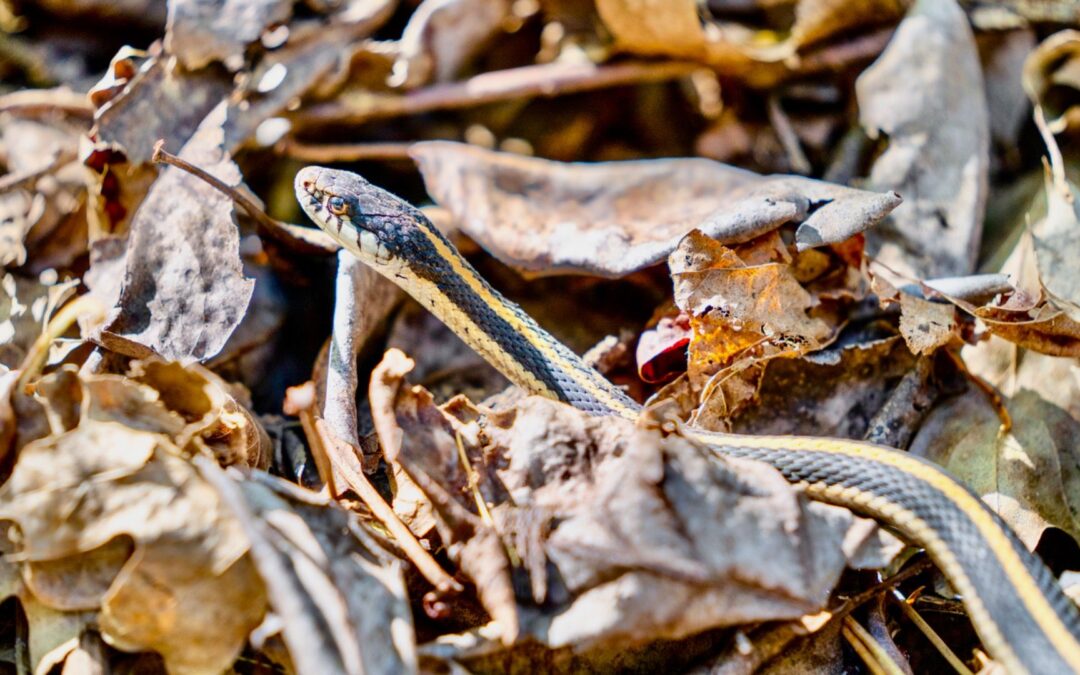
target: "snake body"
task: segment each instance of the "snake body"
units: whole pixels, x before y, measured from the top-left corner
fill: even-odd
[[[1080,673],[1080,614],[1046,567],[976,495],[940,467],[898,450],[850,440],[788,436],[749,436],[690,430],[685,432],[721,455],[759,460],[770,464],[814,499],[845,507],[878,520],[909,542],[923,548],[960,594],[978,635],[991,655],[1011,673]],[[532,318],[490,286],[418,209],[350,172],[309,166],[298,173],[295,183],[297,197],[309,217],[347,250],[407,291],[513,382],[529,392],[563,401],[592,414],[637,418],[641,407],[538,325]]]

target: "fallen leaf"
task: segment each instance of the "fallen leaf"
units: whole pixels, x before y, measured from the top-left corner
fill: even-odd
[[[413,368],[413,364],[401,351],[391,349],[373,372],[369,392],[373,418],[387,462],[400,467],[431,502],[436,518],[439,534],[449,556],[475,585],[481,604],[499,625],[503,642],[510,645],[520,633],[519,614],[510,577],[510,563],[505,549],[491,523],[472,511],[471,496],[467,494],[470,480],[458,454],[459,429],[434,404],[430,394],[420,387],[404,388],[404,376]]]
[[[181,69],[178,62],[162,57],[154,57],[141,64],[122,92],[95,112],[95,124],[91,134],[101,149],[119,149],[128,163],[136,166],[149,163],[153,153],[154,144],[159,140],[164,140],[167,147],[182,147],[191,137],[207,115],[227,96],[230,88],[228,80],[211,69],[189,72]]]
[[[716,394],[723,397],[723,417],[734,413],[754,396],[761,371],[753,365],[778,356],[796,356],[820,348],[833,332],[825,321],[810,314],[816,302],[796,279],[790,265],[777,262],[747,265],[735,252],[695,230],[685,237],[669,258],[676,305],[690,316],[692,335],[689,347],[688,374],[691,387],[701,395],[703,403]],[[709,383],[722,383],[726,391],[717,389]],[[732,373],[742,373],[739,378],[730,378]]]
[[[1023,66],[1021,82],[1030,100],[1043,108],[1047,127],[1056,134],[1080,121],[1080,108],[1075,102],[1075,93],[1080,87],[1080,30],[1063,30],[1047,37],[1029,54]]]
[[[217,0],[210,2],[191,0],[179,0],[169,3],[165,37],[165,50],[176,56],[187,71],[196,71],[216,62],[223,63],[229,70],[237,71],[244,63],[245,51],[269,26],[285,23],[292,13],[292,3],[285,0]]]
[[[56,310],[74,295],[78,282],[73,280],[49,284],[17,276],[5,272],[0,279],[0,364],[10,369],[20,366],[30,348],[43,332],[49,319]]]
[[[896,382],[912,369],[916,360],[892,329],[872,325],[841,334],[836,342],[819,351],[791,359],[774,359],[765,364],[754,403],[721,420],[719,412],[708,406],[696,413],[699,423],[710,428],[719,428],[723,420],[735,434],[807,435],[862,439],[868,430],[873,417],[885,403]]]
[[[685,372],[687,363],[687,349],[691,341],[692,333],[690,318],[687,314],[681,312],[674,317],[665,316],[660,319],[655,326],[642,332],[637,344],[636,357],[639,375],[645,382],[652,383],[665,382],[681,372]]]
[[[423,0],[412,14],[402,33],[392,81],[394,85],[410,88],[432,82],[444,82],[454,80],[463,67],[479,54],[502,29],[504,24],[510,16],[512,3],[508,0]]]
[[[596,9],[605,26],[613,34],[617,46],[624,50],[644,55],[657,55],[691,57],[699,57],[704,54],[706,37],[702,27],[696,4],[691,0],[597,0]]]
[[[484,412],[464,404],[439,410],[424,389],[404,387],[402,378],[412,365],[400,352],[390,351],[376,371],[371,390],[373,414],[389,461],[400,463],[432,501],[440,521],[439,530],[453,560],[476,582],[485,607],[504,616],[496,619],[504,641],[513,617],[544,613],[521,627],[550,647],[572,646],[577,650],[638,644],[687,636],[712,627],[801,615],[822,606],[843,567],[860,551],[879,550],[866,560],[879,565],[886,549],[874,526],[841,509],[806,501],[774,470],[759,463],[725,460],[679,436],[666,437],[618,417],[597,418],[557,402],[535,396],[477,426],[475,416]],[[528,573],[530,591],[511,592],[509,554],[515,575]],[[723,544],[735,540],[744,542],[736,547]]]
[[[163,435],[129,428],[115,422],[83,419],[75,429],[25,445],[9,480],[0,490],[0,515],[15,523],[16,547],[25,567],[54,562],[92,551],[120,537],[131,537],[135,548],[100,601],[99,626],[111,643],[124,650],[157,650],[173,672],[202,672],[226,668],[238,655],[250,631],[263,619],[265,594],[246,554],[247,540],[216,495]],[[67,592],[87,600],[87,594],[78,581],[86,566],[47,566],[34,569],[35,577],[68,570]],[[65,586],[56,579],[48,586],[61,593]]]
[[[212,357],[219,352],[244,315],[253,290],[253,281],[243,277],[232,201],[199,179],[171,166],[155,183],[133,220],[126,255],[124,280],[116,303],[96,337],[105,347],[139,359],[154,355],[186,362]],[[179,155],[234,185],[240,182],[239,170],[222,148],[225,107],[223,103],[207,118]]]
[[[1080,539],[1080,523],[1075,514],[1080,512],[1080,459],[1076,453],[1074,440],[1080,432],[1080,424],[1063,410],[1049,403],[1031,391],[1020,391],[1006,403],[1014,428],[1004,433],[996,411],[982,391],[973,388],[965,395],[950,401],[932,411],[913,441],[910,450],[943,466],[981,496],[1012,528],[1028,548],[1033,550],[1047,527],[1060,528],[1074,538]]]
[[[801,247],[820,246],[841,241],[874,224],[899,203],[897,195],[870,193],[794,176],[763,176],[702,159],[690,158],[626,162],[566,164],[493,152],[462,144],[436,141],[412,144],[410,152],[419,165],[429,192],[440,205],[448,208],[464,231],[502,261],[530,275],[576,272],[616,278],[664,260],[688,231],[697,228],[709,237],[728,244],[749,241],[786,223],[800,223],[795,236]]]
[[[360,425],[356,403],[356,392],[359,385],[358,357],[380,330],[382,323],[403,297],[403,291],[347,251],[341,251],[338,256],[333,324],[326,360],[324,381],[317,383],[324,387],[322,397],[322,413],[332,433],[355,448],[363,447],[357,433]],[[368,464],[377,464],[377,458],[368,458]]]
[[[899,326],[900,332],[910,350],[915,354],[927,355],[952,342],[959,341],[959,327],[955,319],[956,310],[954,306],[948,303],[930,301],[905,293],[899,293],[898,298],[901,312]]]
[[[875,161],[868,182],[875,190],[895,190],[906,199],[869,239],[871,253],[892,268],[912,277],[925,278],[966,274],[973,269],[980,239],[987,192],[989,164],[989,120],[978,53],[966,15],[953,0],[916,0],[907,17],[902,21],[885,52],[856,82],[861,122],[872,138],[884,133],[888,142],[887,150]]]
[[[199,471],[216,489],[237,518],[251,544],[251,557],[269,592],[270,605],[283,622],[282,632],[297,672],[383,675],[416,672],[417,668],[412,622],[400,563],[353,516],[324,497],[258,472],[244,476],[222,471],[214,462],[198,461]]]

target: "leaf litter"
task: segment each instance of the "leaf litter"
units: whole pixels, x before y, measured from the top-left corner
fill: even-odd
[[[148,672],[368,672],[942,670],[948,658],[923,637],[914,610],[972,670],[987,663],[975,636],[931,565],[873,522],[810,500],[767,465],[722,458],[681,433],[687,424],[723,432],[851,437],[905,448],[957,474],[1057,570],[1079,569],[1075,425],[1080,424],[1076,190],[1077,18],[1036,3],[872,2],[518,2],[466,0],[308,2],[84,2],[0,10],[7,50],[0,102],[0,510],[3,593],[26,621],[0,630],[5,664],[24,672],[115,670],[137,663]],[[484,276],[647,408],[640,421],[594,417],[516,389],[392,284],[304,225],[290,188],[299,165],[311,159],[355,169],[423,207]]]

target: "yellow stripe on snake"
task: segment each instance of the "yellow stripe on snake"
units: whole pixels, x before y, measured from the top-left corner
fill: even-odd
[[[938,466],[897,450],[849,440],[787,436],[749,436],[690,430],[686,432],[722,455],[757,459],[773,466],[815,500],[840,505],[879,521],[910,543],[923,548],[959,592],[981,640],[991,655],[1012,673],[1080,673],[1080,614],[1046,567],[973,492]],[[408,292],[511,380],[530,393],[552,397],[593,414],[637,418],[641,407],[548,333],[518,307],[490,286],[418,209],[350,172],[309,166],[298,173],[295,184],[297,197],[309,217],[347,250]]]

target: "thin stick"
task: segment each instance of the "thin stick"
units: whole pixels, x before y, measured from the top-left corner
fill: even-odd
[[[5,175],[0,178],[0,194],[16,189],[33,185],[38,180],[77,158],[77,154],[73,151],[57,151],[53,158],[43,167],[30,171]]]
[[[364,161],[413,161],[409,153],[410,143],[366,143],[344,144],[306,144],[287,138],[277,144],[274,149],[276,153],[304,162],[323,163]]]
[[[904,669],[897,664],[889,653],[879,645],[875,638],[860,624],[849,615],[844,617],[842,631],[845,637],[871,670],[888,675],[906,675]]]
[[[401,95],[383,95],[343,96],[342,101],[314,105],[300,111],[293,119],[302,125],[315,126],[331,122],[357,124],[373,120],[424,113],[436,110],[457,109],[495,102],[532,97],[553,97],[565,94],[622,85],[665,81],[686,76],[704,66],[696,63],[674,61],[662,62],[631,61],[610,65],[576,64],[556,62],[513,68],[481,74],[464,81],[433,85]]]
[[[974,675],[936,632],[910,604],[902,594],[894,590],[894,597],[905,615],[926,637],[959,675]]]
[[[890,675],[886,669],[878,662],[875,655],[870,647],[860,639],[862,637],[850,627],[855,626],[862,628],[850,617],[845,617],[841,631],[842,635],[860,658],[872,675]]]
[[[34,342],[20,366],[21,373],[16,384],[16,391],[22,391],[30,380],[39,374],[47,359],[50,345],[56,339],[63,335],[72,324],[81,316],[88,316],[95,322],[101,320],[105,314],[105,310],[98,298],[88,295],[82,295],[64,305],[51,319],[43,332]]]
[[[709,675],[743,675],[756,672],[761,665],[778,654],[791,642],[812,632],[801,621],[790,621],[762,629],[752,640],[752,650],[745,654],[738,652],[724,654],[720,662],[715,662]],[[861,605],[885,591],[923,572],[932,566],[928,559],[923,559],[887,579],[880,581],[870,588],[846,600],[838,607],[830,612],[831,616],[826,623],[842,619],[850,614]]]
[[[429,552],[422,547],[409,528],[405,525],[363,474],[340,460],[338,452],[328,452],[331,463],[347,484],[361,499],[373,514],[394,537],[398,544],[428,582],[441,592],[461,592],[464,588],[438,564]],[[355,448],[335,437],[322,419],[317,419],[315,425],[317,434],[327,449],[343,447],[355,452]]]
[[[302,228],[272,219],[243,193],[228,185],[203,169],[192,164],[183,159],[164,150],[164,140],[160,140],[155,144],[152,162],[171,165],[188,173],[204,181],[231,199],[238,205],[242,207],[255,222],[260,232],[286,245],[300,253],[329,255],[335,253],[340,248],[330,237],[319,230],[308,228]]]

